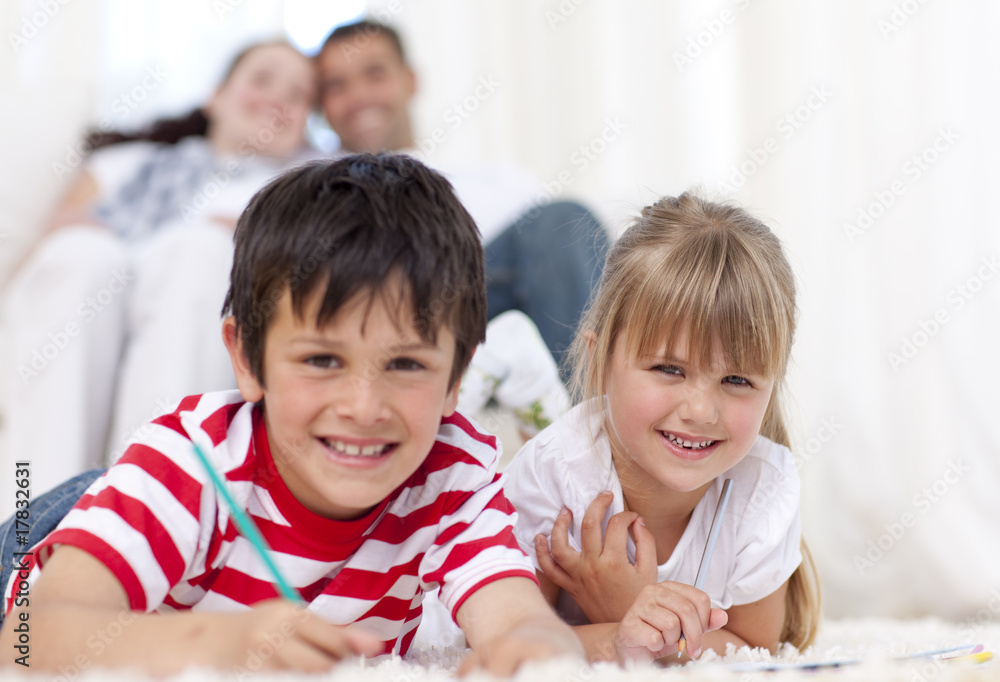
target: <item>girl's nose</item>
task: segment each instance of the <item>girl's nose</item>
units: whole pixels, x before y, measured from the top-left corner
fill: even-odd
[[[718,407],[709,392],[698,388],[693,388],[687,391],[679,407],[679,416],[685,421],[700,424],[714,424],[718,419]]]

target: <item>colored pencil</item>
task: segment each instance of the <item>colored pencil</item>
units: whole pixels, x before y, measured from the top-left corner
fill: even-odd
[[[232,497],[225,483],[214,469],[204,452],[197,444],[192,442],[195,452],[211,479],[215,487],[223,497],[230,510],[234,521],[241,534],[249,541],[271,573],[279,593],[285,598],[297,603],[304,603],[302,597],[294,590],[283,576],[273,560],[269,546],[252,520],[240,507]]]
[[[724,479],[724,481],[718,504],[710,528],[709,534],[696,577],[694,587],[701,590],[703,587],[721,526],[721,522],[731,493],[732,479]],[[686,641],[682,632],[678,645],[678,658],[686,651]]]

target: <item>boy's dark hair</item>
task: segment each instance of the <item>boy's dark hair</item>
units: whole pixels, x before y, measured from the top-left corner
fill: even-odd
[[[406,55],[400,35],[394,28],[380,22],[366,19],[339,26],[327,36],[320,51],[321,54],[333,44],[338,42],[352,39],[362,35],[366,38],[378,35],[388,38],[397,52],[401,62],[406,65]]]
[[[278,301],[286,289],[290,291],[293,311],[301,318],[306,298],[319,286],[326,286],[316,323],[319,327],[330,321],[347,301],[360,292],[384,296],[388,304],[397,293],[412,305],[413,325],[423,340],[435,343],[439,327],[446,324],[457,340],[450,386],[461,377],[477,345],[485,339],[486,305],[483,250],[478,229],[446,179],[408,155],[363,153],[305,165],[279,176],[254,196],[236,224],[234,261],[223,313],[233,315],[251,369],[262,386],[265,337]],[[399,277],[401,292],[386,291],[393,276]]]

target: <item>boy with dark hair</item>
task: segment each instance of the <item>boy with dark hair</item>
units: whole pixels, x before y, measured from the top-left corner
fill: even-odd
[[[405,654],[420,618],[422,593],[436,587],[474,650],[468,663],[505,675],[527,659],[583,654],[578,640],[545,603],[512,533],[513,510],[502,492],[495,440],[455,411],[460,376],[486,329],[482,254],[477,228],[444,179],[409,157],[367,154],[301,167],[272,182],[254,198],[240,219],[223,331],[240,390],[190,397],[149,425],[141,441],[87,491],[54,532],[29,552],[24,579],[16,571],[6,588],[7,623],[0,635],[0,651],[16,651],[15,623],[30,622],[32,665],[60,669],[81,659],[98,666],[140,666],[161,675],[195,664],[240,670],[257,666],[319,671],[350,655]],[[271,546],[273,561],[309,607],[278,598],[262,557],[234,527],[232,514],[193,450],[197,443]],[[94,650],[94,635],[114,621],[120,624],[118,637]]]

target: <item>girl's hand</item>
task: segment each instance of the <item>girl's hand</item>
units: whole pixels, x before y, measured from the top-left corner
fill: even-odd
[[[648,663],[677,652],[681,633],[687,641],[687,650],[690,658],[697,658],[701,652],[703,634],[724,627],[728,621],[728,614],[720,609],[713,609],[707,594],[691,586],[673,582],[662,582],[642,589],[639,596],[628,611],[615,633],[614,643],[617,656],[621,663],[632,661]]]
[[[284,599],[273,599],[255,604],[248,617],[241,618],[242,629],[237,640],[237,669],[251,670],[266,669],[282,669],[309,672],[329,671],[339,660],[361,655],[375,656],[383,653],[384,645],[374,634],[358,629],[333,624]]]
[[[655,539],[635,512],[623,512],[613,515],[602,538],[602,521],[613,498],[612,493],[605,491],[597,496],[587,509],[581,527],[581,541],[582,551],[578,552],[569,545],[568,534],[572,516],[568,509],[563,509],[557,517],[551,533],[551,550],[543,534],[535,538],[536,554],[542,571],[553,583],[573,596],[591,623],[618,622],[623,618],[643,588],[656,582],[657,571]],[[627,553],[627,541],[629,525],[633,530],[636,548],[636,563],[631,565]]]

